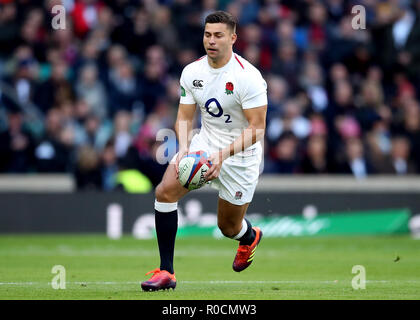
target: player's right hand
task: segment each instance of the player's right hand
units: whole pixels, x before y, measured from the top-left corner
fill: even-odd
[[[184,150],[179,150],[176,160],[175,166],[176,170],[176,179],[179,179],[179,163],[182,158],[188,153],[188,150],[186,149]]]
[[[221,168],[223,161],[224,161],[222,151],[220,151],[215,153],[211,154],[208,160],[211,164],[211,166],[205,176],[206,177],[206,181],[210,181],[214,179],[218,178]]]

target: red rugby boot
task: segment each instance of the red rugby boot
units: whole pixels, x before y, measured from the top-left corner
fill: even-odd
[[[148,280],[141,283],[141,286],[144,291],[153,291],[171,289],[169,288],[175,289],[176,285],[176,281],[175,274],[170,274],[168,271],[157,268],[145,274],[148,275],[152,273],[153,273],[152,277]]]
[[[257,247],[263,235],[261,230],[257,227],[253,227],[253,229],[256,233],[256,237],[251,245],[239,245],[236,256],[233,263],[233,270],[237,272],[243,271],[245,269],[252,263],[256,250]]]

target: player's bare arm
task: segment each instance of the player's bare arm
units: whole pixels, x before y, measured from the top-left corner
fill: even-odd
[[[196,104],[179,104],[178,112],[176,121],[175,125],[175,129],[179,144],[179,152],[176,161],[176,176],[178,179],[178,165],[180,160],[184,155],[188,153],[189,146],[191,141],[191,132],[193,129],[193,122],[196,108]]]
[[[223,161],[237,153],[244,150],[263,138],[265,133],[266,121],[267,105],[258,107],[243,110],[245,116],[248,121],[249,125],[235,141],[225,148],[216,153],[212,154],[209,159],[213,164],[207,174],[207,180],[209,181],[218,178]]]

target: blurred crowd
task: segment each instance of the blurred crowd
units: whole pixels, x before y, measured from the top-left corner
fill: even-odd
[[[203,26],[206,15],[218,9],[229,11],[236,17],[239,23],[234,51],[249,61],[261,71],[268,84],[268,116],[265,142],[264,173],[293,174],[350,174],[358,178],[373,174],[411,174],[420,172],[420,0],[259,0],[44,0],[0,0],[0,173],[74,173],[79,189],[113,190],[117,188],[146,192],[158,184],[166,167],[156,162],[156,151],[162,142],[156,140],[156,133],[162,128],[173,128],[179,101],[179,77],[184,66],[205,54],[202,44]],[[53,29],[51,23],[54,16],[51,9],[58,4],[64,5],[66,14],[65,29]],[[351,13],[354,5],[363,5],[366,19],[354,16],[361,11]]]

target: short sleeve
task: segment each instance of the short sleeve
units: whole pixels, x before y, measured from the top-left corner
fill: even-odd
[[[186,80],[186,74],[187,72],[185,67],[184,70],[182,72],[180,80],[180,103],[183,104],[194,104],[196,103],[192,94],[187,84],[188,83]]]
[[[243,109],[247,109],[259,107],[265,105],[267,105],[268,101],[267,96],[267,86],[266,82],[263,78],[259,72],[247,78],[247,83],[246,90],[244,90],[241,101]]]

